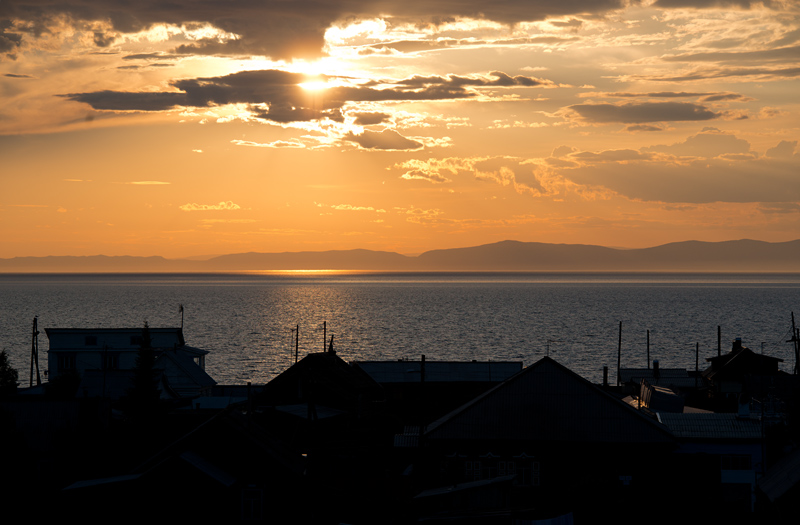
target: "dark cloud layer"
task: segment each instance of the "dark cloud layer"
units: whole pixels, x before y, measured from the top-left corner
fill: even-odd
[[[629,123],[633,124],[640,123],[674,121],[699,121],[715,119],[721,116],[713,112],[701,105],[678,102],[664,102],[662,103],[641,103],[620,105],[606,104],[582,104],[569,106],[569,108],[578,113],[583,120],[596,123]]]
[[[210,107],[231,104],[248,104],[255,107],[254,111],[257,117],[282,123],[308,120],[328,116],[336,120],[342,120],[341,109],[347,102],[366,102],[462,99],[476,96],[476,92],[469,88],[523,86],[528,87],[540,85],[544,81],[522,76],[511,77],[501,72],[492,73],[491,78],[451,76],[443,77],[413,77],[395,82],[373,82],[368,86],[332,87],[317,94],[307,91],[300,84],[313,79],[306,75],[278,70],[259,70],[235,73],[228,76],[177,80],[171,84],[181,92],[131,92],[103,91],[62,95],[71,100],[86,103],[98,110],[133,111],[163,111],[181,106],[192,107]]]
[[[598,184],[633,199],[678,203],[700,203],[721,202],[746,203],[797,202],[800,198],[800,186],[797,182],[797,163],[783,163],[764,158],[732,162],[727,160],[703,161],[689,167],[657,163],[617,163],[592,165],[566,173],[566,177],[580,184]]]
[[[688,138],[683,142],[670,145],[658,145],[643,148],[643,151],[647,151],[667,153],[682,156],[692,156],[708,158],[712,158],[729,154],[741,154],[750,152],[750,145],[746,140],[738,138],[733,135],[712,131],[697,134]]]
[[[121,92],[110,91],[106,90],[97,92],[61,95],[72,100],[86,103],[96,110],[125,111],[162,111],[186,105],[186,94],[180,93]]]
[[[664,61],[687,62],[733,62],[739,64],[746,62],[762,63],[772,61],[778,61],[797,62],[800,58],[800,46],[786,47],[744,52],[715,52],[689,53],[662,57]]]
[[[668,8],[707,8],[730,7],[738,7],[743,9],[747,9],[763,5],[768,7],[772,4],[771,0],[657,0],[654,5],[657,7]]]
[[[406,0],[392,4],[375,0],[326,1],[322,0],[273,1],[249,0],[176,0],[169,2],[146,0],[135,2],[109,2],[105,0],[73,0],[69,3],[50,0],[6,0],[0,4],[0,52],[8,53],[18,46],[20,36],[17,31],[6,31],[10,20],[18,20],[25,29],[25,39],[46,33],[56,17],[65,16],[77,23],[106,22],[117,33],[138,32],[160,23],[175,24],[208,23],[238,37],[222,42],[215,39],[203,40],[178,47],[175,52],[197,54],[258,54],[277,58],[321,56],[325,30],[338,21],[350,18],[390,15],[399,20],[407,19],[416,23],[437,24],[459,17],[483,18],[507,24],[545,19],[549,16],[559,16],[583,13],[603,13],[623,7],[630,2],[623,0],[499,0],[487,2],[477,0],[445,1]],[[108,46],[114,35],[97,32],[95,40],[100,47]]]
[[[380,124],[386,121],[390,118],[389,114],[378,112],[361,112],[352,114],[355,118],[355,124],[362,126],[373,125]]]

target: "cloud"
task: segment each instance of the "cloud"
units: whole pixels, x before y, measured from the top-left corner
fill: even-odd
[[[608,150],[598,153],[585,151],[583,152],[577,152],[570,154],[570,158],[586,162],[618,162],[638,160],[649,160],[652,156],[638,152],[635,150],[625,149],[623,150]]]
[[[175,54],[220,55],[261,55],[275,59],[316,58],[323,55],[325,31],[340,21],[351,19],[371,19],[388,15],[397,23],[412,22],[416,24],[436,26],[458,18],[483,19],[509,25],[567,15],[601,14],[625,7],[627,0],[535,0],[503,0],[487,3],[482,0],[464,0],[457,2],[433,2],[421,0],[407,0],[392,5],[372,0],[354,0],[347,2],[320,2],[312,0],[298,0],[290,2],[270,2],[209,0],[201,2],[190,0],[176,0],[172,2],[148,1],[125,3],[110,3],[104,0],[83,0],[79,2],[40,2],[36,0],[17,0],[4,3],[4,17],[25,28],[24,39],[36,39],[53,32],[58,24],[66,22],[77,27],[103,26],[103,30],[96,29],[92,35],[95,45],[102,47],[109,46],[118,35],[137,33],[161,25],[181,28],[183,33],[191,36],[195,27],[212,27],[220,30],[212,36],[195,36],[171,50]],[[0,52],[12,54],[21,44],[24,34],[11,30],[10,21],[0,26]],[[572,30],[577,22],[566,22]]]
[[[519,86],[532,87],[555,84],[551,81],[520,75],[513,77],[499,71],[494,71],[485,76],[472,76],[468,77],[455,75],[441,76],[415,76],[396,82],[400,86],[418,88],[429,88],[433,86],[444,90],[456,92],[465,86],[490,87],[515,87]]]
[[[512,76],[496,71],[486,76],[418,76],[397,80],[375,80],[363,85],[354,84],[329,87],[320,96],[313,96],[300,85],[314,80],[331,78],[271,69],[244,71],[224,76],[175,80],[171,85],[180,92],[125,92],[109,90],[59,95],[70,100],[85,103],[97,110],[122,111],[166,111],[181,107],[196,107],[201,108],[235,104],[247,104],[256,118],[282,123],[314,120],[324,117],[343,122],[341,110],[344,105],[351,102],[415,101],[465,99],[476,97],[480,88],[529,87],[552,84],[551,82],[524,76]]]
[[[713,52],[691,53],[661,57],[662,60],[674,62],[715,62],[722,63],[731,62],[739,64],[746,62],[752,62],[760,64],[767,62],[776,61],[792,63],[796,63],[800,58],[800,46],[793,46],[789,47],[775,48],[761,50],[734,52]]]
[[[185,204],[179,207],[180,210],[188,212],[195,211],[223,211],[238,210],[242,208],[231,201],[223,201],[219,203],[211,205],[192,203]]]
[[[13,31],[12,22],[10,19],[0,19],[0,54],[4,54],[12,60],[16,58],[15,53],[21,45],[22,41],[22,34]],[[5,4],[3,8],[7,8]],[[10,29],[12,31],[6,31]]]
[[[153,53],[141,53],[135,54],[126,55],[121,58],[124,60],[173,60],[184,57],[181,55],[175,54]]]
[[[768,157],[780,159],[791,159],[794,155],[794,151],[799,141],[788,141],[782,140],[777,146],[771,148],[766,151],[766,156]]]
[[[380,124],[386,121],[390,118],[390,114],[379,112],[353,112],[348,115],[355,117],[355,124],[361,126],[373,125]]]
[[[407,180],[425,180],[432,183],[441,183],[452,182],[452,180],[435,171],[425,171],[417,169],[412,169],[402,174],[400,178]]]
[[[258,222],[256,219],[200,219],[200,222],[207,224],[244,224]]]
[[[778,202],[780,203],[763,204],[759,206],[759,211],[765,214],[769,214],[773,215],[778,214],[800,213],[800,203],[792,202]]]
[[[642,163],[612,163],[591,165],[564,172],[564,176],[578,184],[598,184],[630,199],[675,203],[699,203],[722,202],[740,203],[800,201],[800,186],[796,182],[796,173],[800,172],[800,162],[789,165],[764,158],[740,161],[722,159],[693,164],[689,166],[654,162]]]
[[[609,104],[581,104],[569,106],[569,109],[578,114],[582,120],[594,123],[641,123],[675,121],[702,121],[720,118],[720,114],[712,111],[701,105],[691,103],[675,102],[664,102],[662,103],[635,103],[619,105]]]
[[[712,131],[697,134],[688,138],[683,142],[670,145],[659,145],[641,148],[644,151],[666,153],[679,156],[689,156],[707,158],[712,158],[728,154],[742,154],[750,152],[750,145],[746,140],[737,138],[733,135]]]
[[[8,73],[3,75],[6,77],[12,78],[29,79],[37,78],[30,75]]]
[[[130,182],[125,182],[121,184],[138,185],[167,185],[171,184],[170,182],[156,181],[134,181]]]
[[[330,208],[341,211],[372,211],[378,213],[386,213],[386,210],[382,209],[376,209],[372,207],[357,206],[353,206],[348,204],[342,204],[338,205],[331,205]]]
[[[626,131],[633,132],[647,132],[662,131],[665,129],[658,126],[649,125],[645,124],[638,124],[636,125],[630,125],[626,127]]]
[[[459,157],[452,157],[443,159],[436,159],[432,158],[427,160],[413,159],[399,163],[393,167],[407,171],[401,175],[401,179],[412,180],[426,180],[433,183],[441,183],[450,182],[452,181],[441,172],[446,172],[452,175],[456,175],[461,172],[472,172],[479,161],[486,160],[486,157],[463,158]]]
[[[303,144],[295,141],[284,141],[280,140],[267,143],[260,143],[235,139],[230,141],[232,143],[241,146],[257,147],[262,148],[295,148],[299,149],[307,147]]]
[[[706,8],[729,7],[738,7],[744,9],[748,9],[757,7],[763,5],[768,7],[772,4],[772,0],[657,0],[654,4],[655,7],[672,8]]]
[[[714,202],[747,203],[800,202],[800,186],[797,182],[797,175],[800,171],[800,156],[792,155],[796,143],[784,141],[768,152],[781,154],[779,158],[760,156],[751,150],[748,141],[708,128],[682,142],[641,148],[638,152],[630,150],[613,150],[596,152],[579,152],[562,147],[557,152],[572,162],[559,165],[548,162],[556,170],[556,174],[576,184],[600,186],[630,199],[671,203],[709,203]],[[685,159],[670,161],[662,155],[674,155]]]
[[[415,150],[423,148],[423,144],[419,142],[406,138],[393,130],[385,130],[380,132],[376,132],[365,130],[362,134],[356,135],[351,132],[346,135],[343,140],[355,143],[360,147],[364,149],[383,150]]]
[[[124,111],[159,111],[170,110],[180,106],[188,106],[186,93],[156,92],[122,92],[105,90],[91,93],[78,93],[59,95],[71,100],[88,104],[94,109],[99,110]]]
[[[680,75],[654,75],[650,76],[642,75],[636,75],[620,77],[620,80],[633,81],[676,82],[699,81],[712,79],[733,78],[746,79],[746,77],[756,77],[752,80],[781,80],[800,76],[800,68],[796,67],[782,68],[756,67],[722,68],[703,67]]]

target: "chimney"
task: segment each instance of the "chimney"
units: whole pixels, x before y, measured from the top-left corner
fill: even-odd
[[[739,336],[733,341],[732,350],[734,352],[738,351],[742,349],[742,340]]]
[[[657,360],[653,360],[653,376],[657,385],[659,378],[660,380],[660,365],[659,360],[655,359]]]

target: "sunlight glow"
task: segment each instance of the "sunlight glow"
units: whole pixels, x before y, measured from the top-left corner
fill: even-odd
[[[323,80],[317,80],[313,81],[297,84],[302,88],[309,91],[319,91],[327,89],[329,87],[327,81]]]
[[[331,27],[326,30],[325,35],[325,40],[328,45],[345,45],[352,44],[352,41],[359,38],[363,39],[378,40],[382,37],[386,37],[387,25],[385,21],[381,19],[365,20],[343,27]]]

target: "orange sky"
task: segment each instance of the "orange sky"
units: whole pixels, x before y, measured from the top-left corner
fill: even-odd
[[[102,0],[13,0],[0,7],[0,256],[122,254],[179,257],[209,254],[363,248],[414,254],[430,249],[477,245],[506,239],[642,247],[689,239],[714,241],[747,238],[778,242],[800,238],[800,7],[795,1],[703,0],[574,0],[462,1],[235,2],[181,0],[171,3],[144,1],[110,8]]]

